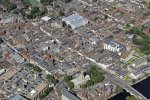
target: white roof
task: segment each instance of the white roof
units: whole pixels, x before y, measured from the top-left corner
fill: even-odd
[[[47,16],[43,16],[45,17],[40,18],[45,21],[49,21],[51,18]]]
[[[31,93],[31,96],[37,92],[33,89],[30,93]]]

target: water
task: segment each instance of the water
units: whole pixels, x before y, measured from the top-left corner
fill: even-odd
[[[138,91],[142,94],[147,98],[150,98],[150,77],[149,77],[144,80],[132,86],[132,87]],[[130,93],[129,93],[124,90],[124,92],[117,95],[111,98],[110,100],[125,100],[127,96],[130,96]]]
[[[129,94],[131,93],[126,92],[126,90],[123,91],[123,92],[115,96],[108,100],[126,100],[126,97],[131,95]]]
[[[150,77],[149,77],[144,80],[132,86],[133,88],[137,90],[147,98],[150,98]]]

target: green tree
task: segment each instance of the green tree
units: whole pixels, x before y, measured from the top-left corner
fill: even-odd
[[[128,96],[127,95],[126,100],[140,100],[134,96]]]
[[[136,27],[133,27],[133,28],[129,30],[130,35],[131,34],[135,34],[138,35],[143,33],[143,32],[140,28]]]
[[[59,14],[60,16],[64,16],[65,15],[63,11],[60,11]]]
[[[133,44],[138,45],[142,45],[143,44],[143,40],[138,38],[137,34],[136,36],[135,34],[132,39]]]
[[[40,3],[45,6],[50,5],[52,4],[53,0],[40,0]]]
[[[60,80],[54,79],[53,78],[52,82],[55,86],[59,81]]]
[[[74,83],[70,81],[66,83],[69,88],[72,89],[74,88]]]
[[[97,2],[97,0],[92,0],[92,2]]]
[[[94,84],[92,80],[88,80],[86,83],[87,87],[92,86]]]
[[[87,86],[87,84],[84,84],[80,85],[80,88],[86,88]]]
[[[45,77],[49,80],[53,80],[54,78],[54,76],[49,74]]]
[[[66,83],[69,82],[72,78],[72,76],[66,76],[65,78],[64,76],[64,80]]]
[[[35,66],[33,67],[34,71],[35,71],[39,73],[42,71],[40,67],[39,66]]]
[[[72,1],[73,0],[64,0],[65,3],[68,3]]]
[[[119,94],[119,93],[123,92],[123,88],[119,86],[118,86],[116,90],[116,93]]]
[[[17,5],[13,3],[10,3],[8,7],[8,11],[9,11],[13,10],[17,8]]]
[[[40,9],[39,11],[39,7],[35,6],[33,8],[32,6],[31,13],[32,14],[39,13]]]

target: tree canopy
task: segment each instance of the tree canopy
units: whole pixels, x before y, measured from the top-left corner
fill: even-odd
[[[134,96],[128,96],[127,95],[126,100],[140,100]]]
[[[69,88],[72,89],[74,88],[74,83],[70,81],[66,83]]]
[[[67,82],[69,82],[72,78],[72,76],[66,76],[65,78],[64,76],[64,81]]]

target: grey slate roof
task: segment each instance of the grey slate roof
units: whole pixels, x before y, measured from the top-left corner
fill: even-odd
[[[70,92],[65,88],[63,88],[62,91],[62,95],[63,95],[69,99],[70,100],[82,100]]]

